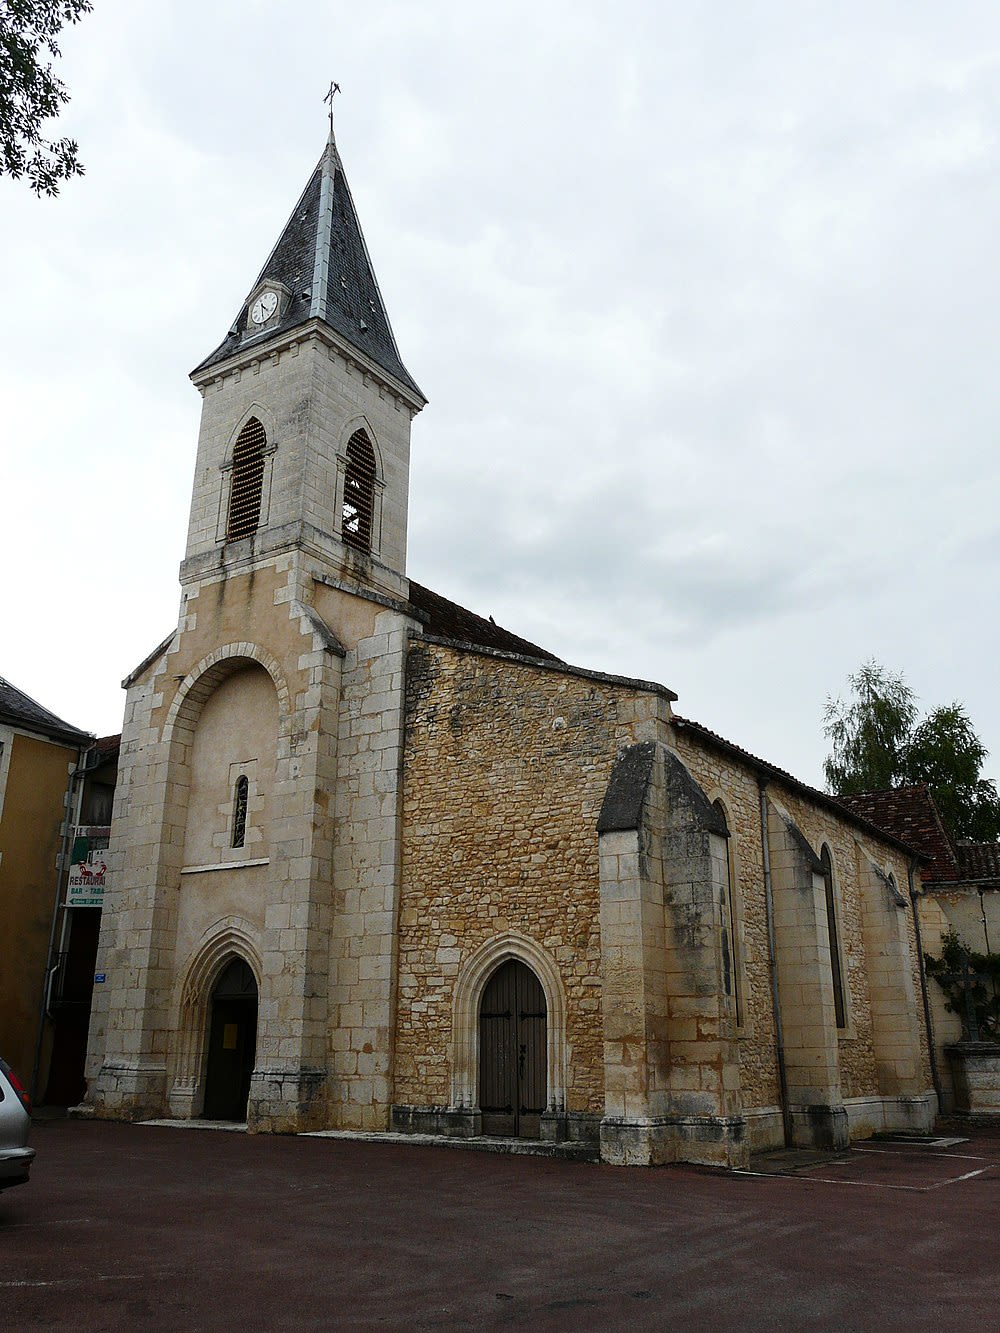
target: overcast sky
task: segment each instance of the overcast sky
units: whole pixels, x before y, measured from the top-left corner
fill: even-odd
[[[0,398],[4,412],[1,674],[71,722],[102,734],[120,729],[124,697],[118,683],[174,626],[201,400],[186,375],[223,337],[320,154],[326,130],[323,92],[337,78],[337,140],[404,362],[431,401],[413,425],[409,574],[578,665],[663,681],[680,695],[675,708],[813,783],[821,783],[823,703],[867,657],[904,672],[926,707],[962,699],[1000,771],[997,313],[1000,308],[1000,7],[991,2],[734,0],[365,3],[96,0],[94,13],[65,35],[59,71],[73,96],[57,127],[78,139],[88,174],[41,202],[22,184],[0,181],[4,268]]]

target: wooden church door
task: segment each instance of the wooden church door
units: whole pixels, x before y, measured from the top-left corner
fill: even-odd
[[[479,1099],[484,1134],[532,1138],[540,1138],[540,1120],[547,1101],[547,1014],[544,992],[538,979],[528,967],[515,959],[500,966],[484,989],[479,1016]]]
[[[255,1062],[258,998],[256,982],[249,966],[241,959],[234,959],[221,974],[212,995],[206,1086],[203,1115],[206,1119],[246,1121],[250,1083]]]

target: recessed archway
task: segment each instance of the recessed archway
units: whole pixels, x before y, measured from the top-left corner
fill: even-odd
[[[483,1134],[537,1139],[541,1137],[541,1118],[547,1107],[547,1009],[543,987],[531,969],[520,960],[512,958],[498,965],[484,988],[479,1010],[479,1056],[478,1091]]]
[[[480,1105],[480,1014],[485,991],[491,979],[502,965],[511,960],[524,964],[537,981],[543,994],[545,1011],[545,1110],[549,1113],[564,1112],[566,1105],[566,1006],[564,989],[557,965],[549,953],[529,937],[509,932],[484,943],[465,963],[456,982],[453,1003],[453,1034],[451,1052],[452,1082],[452,1105],[457,1109],[473,1110]]]
[[[258,987],[252,971],[243,958],[234,955],[226,964],[213,987],[209,1008],[209,1024],[203,1117],[214,1120],[245,1121],[251,1080],[255,1062],[258,1006]]]

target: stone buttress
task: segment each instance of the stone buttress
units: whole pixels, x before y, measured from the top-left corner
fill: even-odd
[[[722,981],[726,868],[725,825],[674,751],[654,741],[626,748],[615,766],[599,819],[601,923],[605,1084],[605,1113],[601,1126],[601,1159],[618,1164],[659,1164],[682,1159],[736,1167],[748,1163],[748,1148],[741,1109],[734,1004]]]

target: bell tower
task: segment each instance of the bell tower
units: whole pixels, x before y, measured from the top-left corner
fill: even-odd
[[[180,577],[185,586],[295,550],[326,574],[351,578],[399,596],[404,590],[411,420],[426,400],[402,363],[360,226],[332,129],[324,150],[287,222],[222,343],[191,373],[204,401],[186,550]]]
[[[127,679],[128,696],[109,862],[115,868],[102,925],[99,966],[107,980],[95,998],[89,1044],[89,1102],[101,1116],[197,1118],[220,1071],[209,1041],[226,1000],[221,977],[245,978],[245,1058],[237,1110],[254,1129],[387,1128],[390,1103],[395,950],[401,871],[403,686],[406,646],[426,618],[410,604],[406,560],[410,426],[426,400],[401,361],[331,128],[322,155],[223,341],[191,374],[204,401],[176,629]]]

